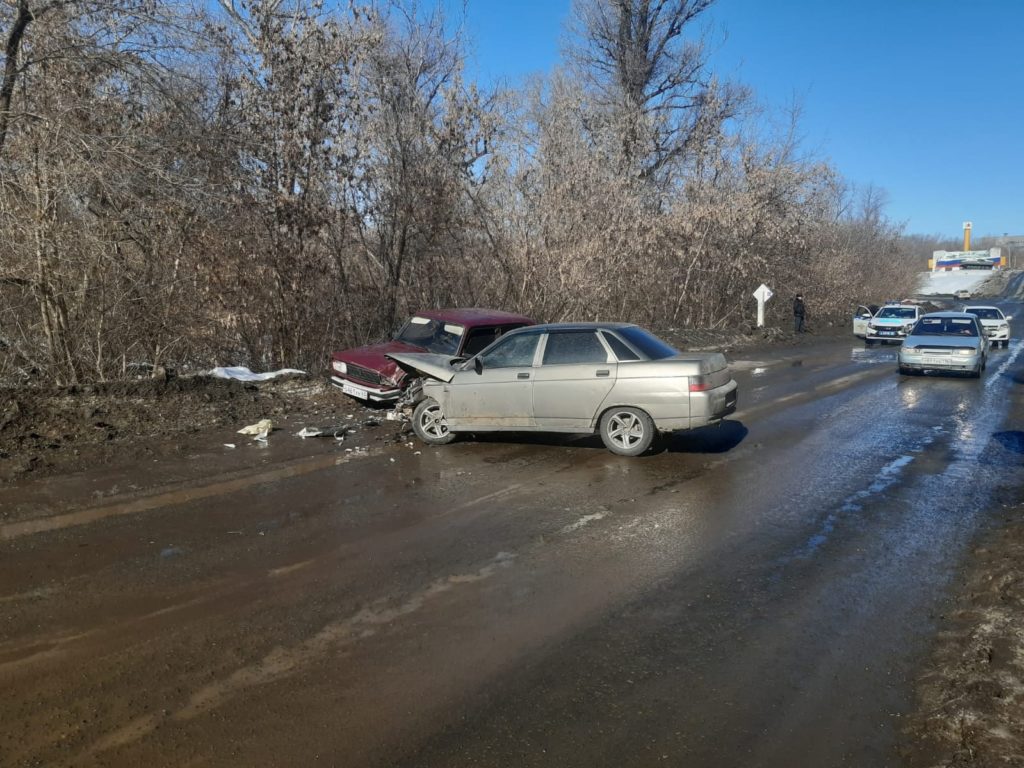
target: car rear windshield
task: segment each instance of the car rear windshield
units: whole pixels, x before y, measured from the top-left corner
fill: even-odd
[[[438,354],[449,354],[453,355],[457,352],[464,330],[464,326],[422,317],[413,316],[395,337],[396,340],[402,341]]]
[[[981,319],[986,319],[995,320],[1002,319],[1002,314],[997,308],[972,308],[971,309],[965,310]]]
[[[616,332],[646,357],[651,360],[657,360],[672,357],[681,353],[677,350],[653,334],[643,329],[634,326],[625,328],[617,328]]]
[[[889,318],[912,319],[916,316],[916,311],[914,308],[894,307],[885,307],[875,316],[878,318]]]
[[[972,319],[966,318],[923,318],[914,328],[913,335],[917,336],[926,335],[950,335],[968,337],[978,337],[976,322]]]

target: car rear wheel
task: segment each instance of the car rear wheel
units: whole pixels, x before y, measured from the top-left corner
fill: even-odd
[[[628,407],[619,407],[608,410],[601,418],[600,431],[603,443],[610,452],[623,456],[639,456],[650,448],[656,435],[655,427],[652,419],[647,413],[639,409]]]
[[[434,398],[426,398],[418,404],[413,414],[413,429],[418,438],[429,445],[443,445],[452,442],[455,436],[449,429],[442,408]]]

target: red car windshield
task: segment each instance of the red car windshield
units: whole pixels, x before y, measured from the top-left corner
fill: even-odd
[[[453,355],[457,353],[465,329],[463,325],[414,316],[403,327],[395,337],[396,340],[420,347],[430,352],[441,354],[449,354]]]

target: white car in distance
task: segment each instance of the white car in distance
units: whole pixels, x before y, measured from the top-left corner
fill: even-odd
[[[1001,345],[1004,349],[1008,346],[1010,338],[1010,330],[1009,323],[1013,316],[1006,316],[997,306],[966,306],[962,311],[977,316],[993,348]]]

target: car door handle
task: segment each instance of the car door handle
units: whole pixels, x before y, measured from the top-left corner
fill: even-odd
[[[517,374],[517,378],[522,380],[523,379],[528,379],[530,378],[530,374],[526,372],[521,372]]]
[[[610,371],[608,370],[599,370],[595,373],[597,377],[606,377],[610,375]]]

